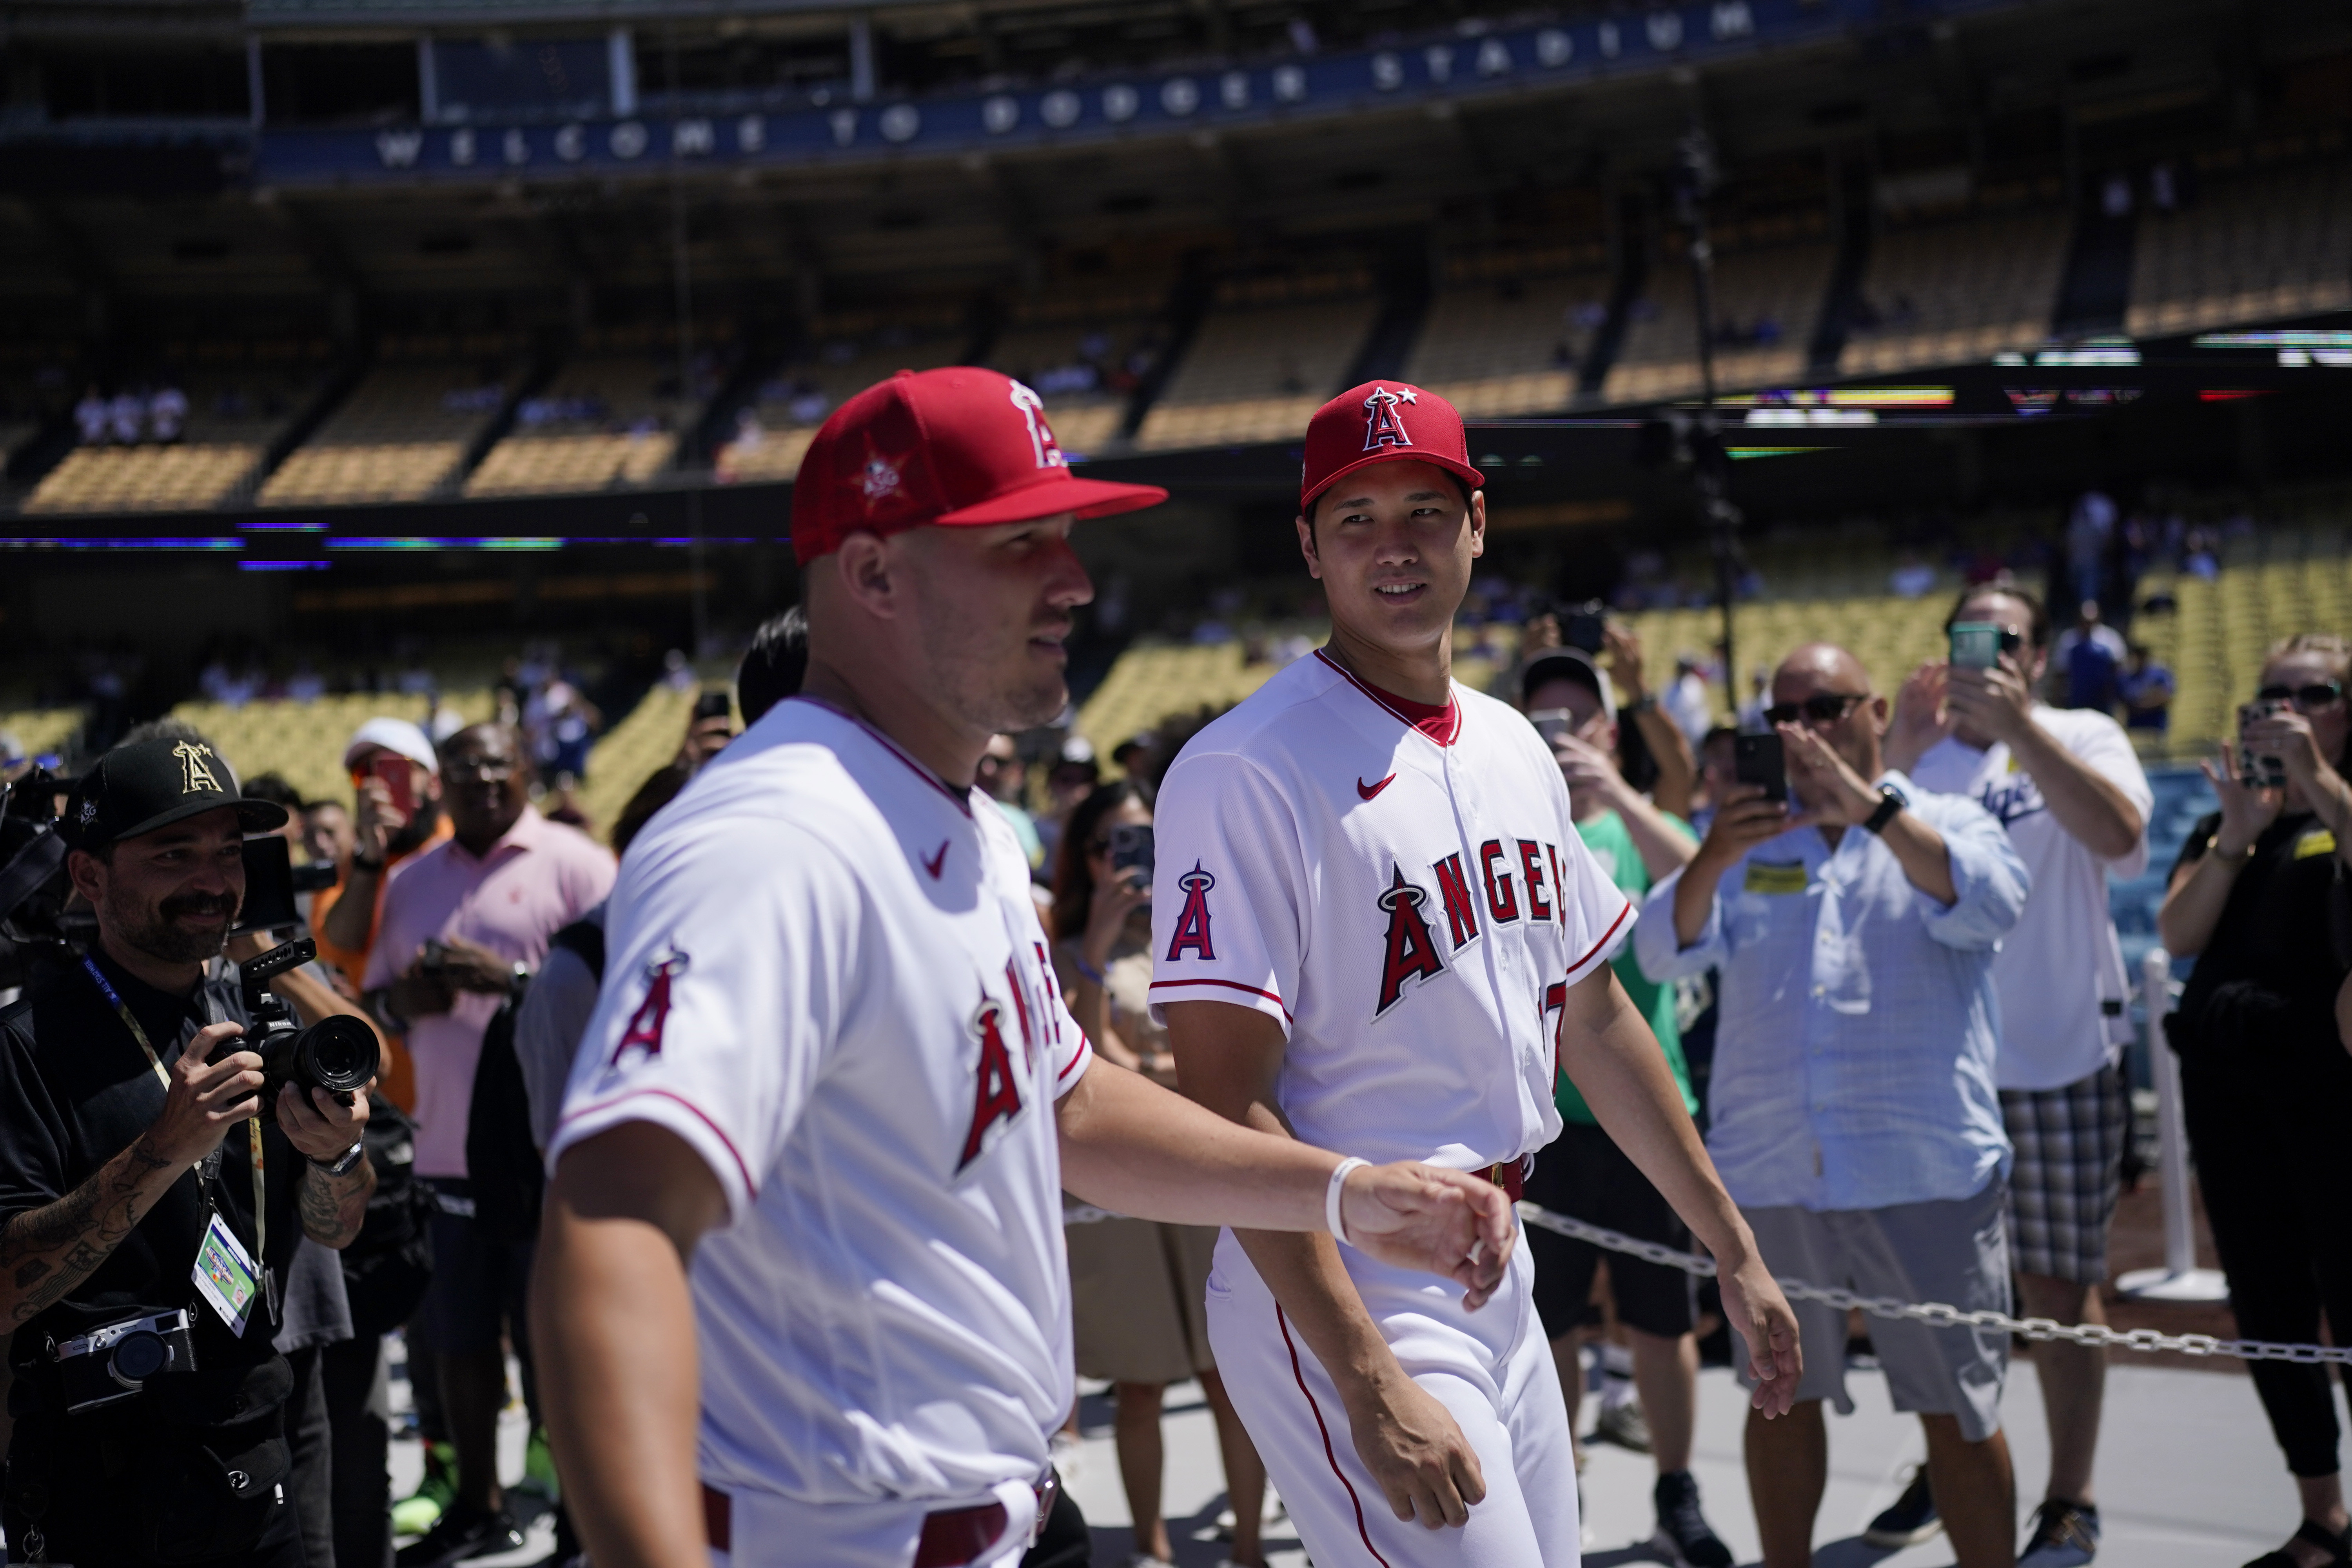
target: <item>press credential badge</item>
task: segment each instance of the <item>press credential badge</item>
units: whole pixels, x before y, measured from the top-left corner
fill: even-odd
[[[216,1211],[211,1216],[192,1272],[194,1283],[235,1336],[243,1337],[260,1291],[258,1272],[252,1258]]]

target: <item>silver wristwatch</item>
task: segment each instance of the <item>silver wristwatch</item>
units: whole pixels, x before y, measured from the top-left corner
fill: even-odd
[[[331,1163],[312,1160],[312,1163],[325,1175],[331,1178],[339,1178],[350,1173],[365,1156],[365,1144],[363,1139],[353,1144]]]

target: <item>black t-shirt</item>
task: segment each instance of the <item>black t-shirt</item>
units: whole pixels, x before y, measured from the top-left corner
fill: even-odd
[[[135,1140],[161,1114],[166,1093],[133,1036],[79,963],[68,961],[45,970],[19,1002],[0,1014],[0,1223],[65,1197]],[[58,1390],[47,1346],[121,1319],[189,1308],[198,1371],[184,1394],[215,1390],[230,1398],[248,1373],[275,1356],[268,1302],[257,1301],[242,1338],[233,1335],[193,1285],[192,1269],[211,1212],[194,1171],[183,1174],[106,1259],[67,1297],[16,1330],[10,1357],[18,1373],[9,1401],[17,1415],[51,1406]],[[248,1023],[235,979],[210,980],[184,997],[145,985],[94,950],[91,957],[142,1026],[167,1068],[199,1027],[214,1020]],[[267,1204],[266,1249],[258,1256],[284,1280],[301,1232],[296,1193],[307,1163],[272,1122],[261,1124]],[[248,1122],[237,1122],[224,1138],[214,1193],[239,1242],[253,1254],[256,1238]]]
[[[2276,819],[2256,840],[2252,856],[2240,872],[2185,988],[2174,1038],[2187,1060],[2247,1068],[2290,1067],[2320,1071],[2331,1088],[2347,1077],[2347,1058],[2333,1016],[2336,996],[2347,973],[2346,926],[2347,887],[2333,835],[2309,812]],[[2200,819],[2189,835],[2174,869],[2201,859],[2221,821],[2217,812]]]

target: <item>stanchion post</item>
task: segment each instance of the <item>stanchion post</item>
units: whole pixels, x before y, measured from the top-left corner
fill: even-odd
[[[2143,959],[2141,983],[2147,1055],[2158,1099],[2158,1168],[2167,1261],[2162,1268],[2131,1271],[2116,1281],[2120,1293],[2137,1300],[2179,1302],[2210,1302],[2227,1300],[2227,1283],[2220,1271],[2197,1268],[2187,1142],[2179,1062],[2163,1034],[2162,1022],[2171,1005],[2170,955],[2160,947],[2151,948]]]

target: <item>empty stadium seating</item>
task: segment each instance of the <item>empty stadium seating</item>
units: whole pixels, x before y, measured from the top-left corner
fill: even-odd
[[[316,395],[327,367],[320,347],[300,344],[262,345],[250,355],[154,379],[179,386],[189,405],[180,439],[169,445],[77,447],[41,479],[22,504],[27,513],[117,512],[211,509],[228,500],[248,480],[271,442]]]
[[[1099,454],[1114,439],[1125,417],[1131,385],[1126,374],[1129,357],[1156,357],[1160,334],[1151,317],[1160,300],[1156,290],[1122,296],[1077,297],[1050,296],[1023,309],[990,348],[986,363],[1033,385],[1044,398],[1056,439],[1066,453],[1079,457]],[[1093,387],[1056,384],[1088,365],[1098,378]]]
[[[635,353],[587,353],[572,361],[523,404],[517,426],[493,447],[466,480],[465,493],[470,496],[585,491],[643,484],[670,463],[682,428],[693,418],[695,404],[678,395],[677,358],[658,347]],[[543,409],[552,416],[534,420],[528,416]]]
[[[1315,409],[1338,391],[1372,325],[1379,307],[1361,277],[1343,275],[1301,280],[1251,280],[1226,285],[1201,324],[1183,360],[1145,417],[1135,444],[1144,450],[1297,438]]]
[[[1588,348],[1591,331],[1575,319],[1606,303],[1611,281],[1603,271],[1588,270],[1563,277],[1455,284],[1441,289],[1429,312],[1405,373],[1405,378],[1445,395],[1467,418],[1499,417],[1560,410],[1570,403],[1576,384],[1575,363]]]
[[[476,345],[443,340],[389,344],[383,361],[370,372],[306,444],[287,458],[262,486],[257,499],[265,506],[423,500],[450,480],[471,443],[502,407],[521,371],[520,344],[494,337]]]
[[[1719,254],[1714,268],[1714,310],[1717,324],[1749,331],[1767,320],[1778,329],[1774,342],[1761,344],[1718,344],[1713,355],[1717,388],[1733,390],[1786,384],[1801,375],[1828,285],[1834,253],[1828,244],[1802,241]],[[1605,384],[1604,395],[1612,404],[1688,397],[1703,384],[1696,342],[1693,285],[1686,264],[1672,258],[1671,247],[1653,268]]]
[[[744,481],[791,479],[818,424],[844,399],[903,368],[923,370],[957,363],[969,342],[959,307],[942,304],[835,315],[814,321],[810,334],[815,352],[787,363],[764,384],[747,410],[752,422],[719,454],[718,468],[722,479]]]
[[[13,737],[27,757],[60,751],[81,728],[85,715],[80,708],[24,708],[12,710],[0,710],[0,732]]]
[[[2144,207],[2137,227],[2127,329],[2135,336],[2160,335],[2339,310],[2352,306],[2352,162],[2334,161],[2252,172],[2232,166],[2234,156],[2203,162],[2195,178],[2188,207],[2172,213]]]
[[[1878,374],[1915,367],[1986,360],[1998,352],[2032,345],[2047,338],[2072,234],[2070,215],[2055,209],[1978,216],[1890,230],[1874,237],[1861,292],[1878,318],[1877,325],[1851,328],[1839,367],[1846,374]]]

